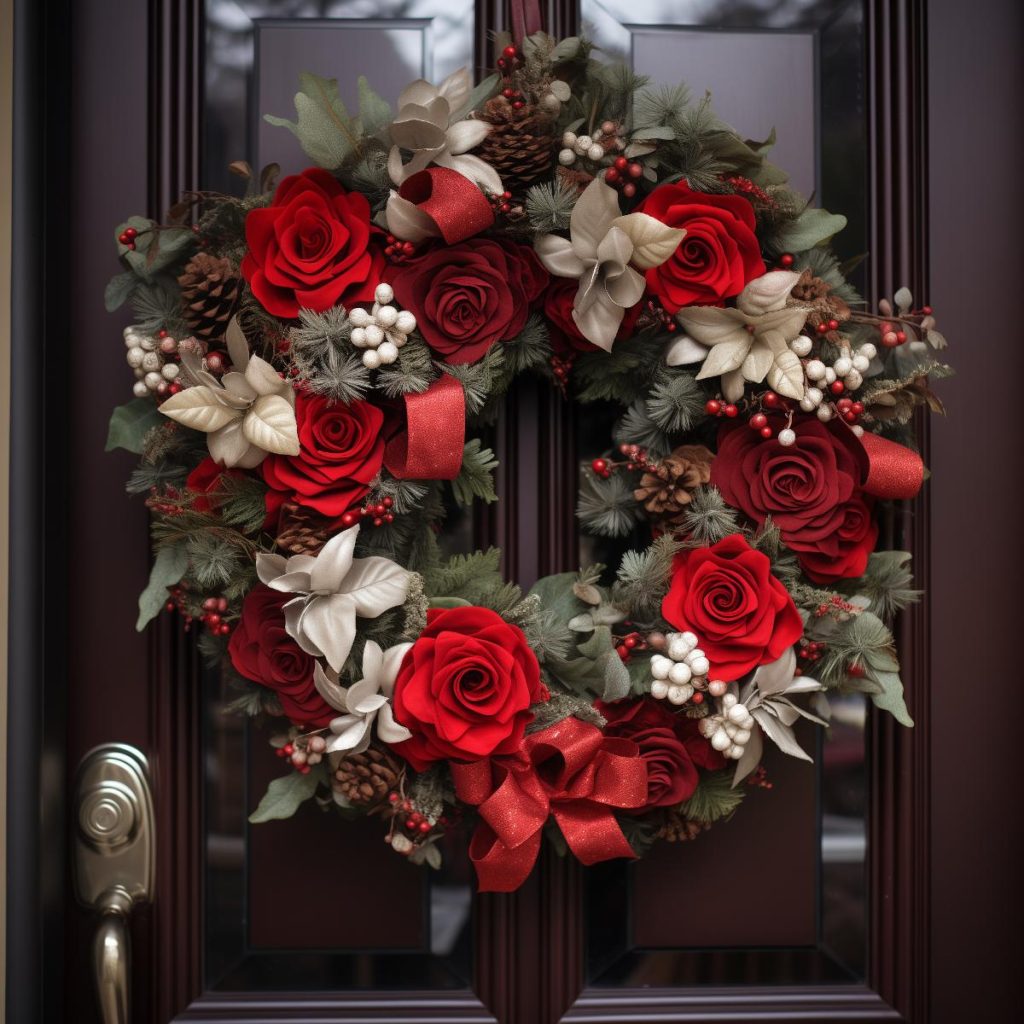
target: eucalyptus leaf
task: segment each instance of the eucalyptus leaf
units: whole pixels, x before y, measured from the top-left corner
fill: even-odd
[[[301,804],[313,796],[322,775],[321,765],[317,765],[307,775],[295,771],[271,781],[255,812],[249,816],[249,822],[255,824],[275,820],[286,819],[294,815]]]
[[[105,451],[122,448],[135,454],[142,454],[144,439],[149,430],[159,425],[162,421],[156,402],[149,398],[137,398],[114,409],[109,423]]]
[[[871,667],[868,672],[881,687],[881,693],[871,693],[871,698],[876,707],[889,712],[901,724],[908,727],[912,727],[914,723],[907,710],[904,698],[904,689],[900,676],[895,672],[879,670]]]
[[[811,249],[828,241],[846,226],[847,220],[845,216],[831,213],[819,208],[807,208],[795,220],[781,229],[777,238],[776,245],[780,251],[799,253]]]
[[[297,121],[266,114],[263,119],[269,124],[288,128],[297,138],[305,153],[320,166],[332,171],[345,162],[357,147],[357,139],[353,132],[352,121],[340,96],[336,79],[328,79],[304,72],[300,77],[301,88],[294,98],[297,115]]]
[[[365,134],[374,135],[386,128],[391,123],[391,112],[390,105],[369,86],[367,79],[363,76],[358,76],[359,116],[362,129]]]
[[[138,279],[132,271],[125,271],[111,278],[106,287],[104,294],[104,301],[106,312],[112,312],[119,308],[127,300],[138,283]]]
[[[139,598],[139,613],[135,630],[140,631],[161,612],[168,598],[167,588],[175,585],[181,580],[188,567],[189,561],[187,551],[183,544],[176,544],[159,549],[150,572],[149,582]]]

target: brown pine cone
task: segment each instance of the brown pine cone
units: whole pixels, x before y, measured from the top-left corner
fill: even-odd
[[[657,833],[658,838],[664,839],[670,842],[681,842],[693,840],[703,831],[710,827],[705,823],[685,819],[675,810],[669,810],[664,823]]]
[[[685,445],[675,449],[672,453],[642,475],[639,487],[634,491],[634,499],[641,503],[652,518],[663,520],[673,525],[680,525],[683,521],[683,514],[691,499],[691,490],[710,481],[710,469],[714,454],[703,445]]]
[[[372,745],[362,752],[348,754],[335,765],[332,785],[353,804],[366,807],[372,807],[386,800],[390,793],[398,790],[404,773],[404,765],[381,746]]]
[[[184,317],[191,331],[196,337],[206,341],[213,341],[222,338],[235,310],[241,289],[241,279],[228,259],[201,252],[191,258],[178,278],[184,307]]]
[[[282,507],[276,541],[279,547],[294,554],[317,554],[323,547],[329,538],[331,530],[331,521],[312,510],[299,505],[287,504]]]
[[[536,107],[528,104],[517,110],[502,95],[488,100],[483,111],[477,116],[491,124],[491,130],[474,153],[495,169],[502,179],[505,189],[515,196],[521,196],[530,186],[549,173],[554,162],[556,142],[553,119]]]
[[[815,326],[821,322],[833,319],[843,322],[850,318],[850,308],[843,300],[832,294],[831,286],[821,278],[815,277],[809,269],[805,269],[790,294],[793,299],[811,307],[812,311],[808,317],[809,322]]]

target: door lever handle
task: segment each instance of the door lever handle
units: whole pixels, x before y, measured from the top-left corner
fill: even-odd
[[[109,744],[90,751],[79,766],[76,789],[77,823],[74,842],[75,887],[78,900],[101,915],[92,950],[102,1024],[128,1024],[130,1007],[129,984],[129,945],[128,920],[134,904],[152,900],[155,855],[153,806],[147,760],[141,752],[127,745]]]

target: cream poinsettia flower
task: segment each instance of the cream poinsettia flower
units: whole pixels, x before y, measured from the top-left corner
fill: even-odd
[[[685,230],[668,227],[645,213],[621,214],[616,191],[599,178],[590,183],[576,202],[570,220],[570,239],[554,234],[543,235],[536,240],[535,249],[543,265],[555,276],[578,279],[580,283],[573,305],[573,318],[585,338],[606,351],[610,351],[626,309],[634,305],[643,295],[646,280],[639,271],[658,266],[671,256],[685,235]]]
[[[804,397],[805,381],[802,363],[788,345],[801,333],[808,312],[802,307],[785,305],[800,275],[789,271],[771,271],[750,282],[738,296],[736,308],[708,307],[690,307],[679,310],[675,317],[687,333],[674,341],[666,352],[666,362],[672,366],[703,362],[697,380],[720,376],[722,392],[728,401],[735,402],[742,397],[745,382],[760,383],[766,379],[769,386],[779,394],[797,400]]]
[[[389,559],[379,556],[355,558],[353,553],[360,526],[356,525],[332,538],[317,555],[284,556],[264,553],[257,555],[256,566],[259,579],[272,589],[298,595],[284,606],[286,630],[307,653],[324,658],[335,672],[340,672],[350,652],[356,631],[356,617],[373,618],[405,602],[411,573]]]
[[[194,385],[165,400],[158,408],[161,413],[189,428],[206,433],[211,458],[227,467],[253,468],[261,463],[268,453],[298,455],[300,450],[295,414],[295,393],[290,383],[280,377],[271,364],[245,351],[244,359],[235,362],[236,369],[218,379],[203,368],[197,356],[192,363],[184,355],[182,362],[188,377],[195,381]]]
[[[458,119],[470,96],[471,80],[467,69],[463,68],[448,76],[438,87],[421,79],[404,88],[398,99],[398,111],[390,129],[393,145],[389,154],[388,167],[392,181],[397,185],[432,164],[449,168],[476,182],[491,194],[500,194],[503,189],[501,178],[491,166],[469,152],[483,141],[491,127],[486,121]],[[408,163],[403,163],[402,149],[414,154]]]
[[[368,747],[375,731],[378,738],[386,744],[399,743],[410,738],[413,734],[394,719],[391,701],[398,672],[405,655],[414,646],[410,643],[394,646],[385,651],[371,639],[365,644],[362,660],[362,679],[347,688],[339,685],[336,674],[317,663],[314,673],[314,684],[326,702],[342,714],[330,722],[331,737],[327,740],[327,752],[337,758],[349,753],[360,753]]]

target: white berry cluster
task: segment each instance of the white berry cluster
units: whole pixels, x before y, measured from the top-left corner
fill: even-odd
[[[672,704],[681,705],[690,699],[697,689],[708,689],[706,678],[711,666],[704,653],[698,646],[698,637],[689,631],[680,633],[670,633],[666,635],[665,654],[655,654],[651,660],[651,670],[654,680],[651,685],[651,695],[656,699],[668,699]]]
[[[611,148],[620,151],[625,149],[625,140],[617,136],[617,125],[611,121],[606,121],[591,135],[577,135],[571,131],[564,132],[562,139],[562,147],[558,157],[560,165],[570,166],[576,162],[577,158],[586,158],[593,162],[600,162],[608,152],[609,138]]]
[[[719,711],[700,720],[699,728],[703,736],[709,740],[713,748],[734,760],[738,760],[743,754],[745,746],[750,740],[754,723],[754,719],[745,705],[740,703],[736,694],[727,692],[720,698]]]
[[[877,352],[873,344],[867,343],[854,353],[849,350],[839,356],[831,366],[818,358],[811,359],[805,365],[805,374],[810,383],[799,403],[804,412],[814,412],[822,422],[828,422],[836,413],[825,391],[837,380],[842,381],[847,392],[856,391],[863,383],[864,375]],[[812,340],[805,335],[800,335],[789,344],[792,350],[800,359],[808,356],[812,349]]]
[[[379,283],[375,290],[375,302],[371,311],[355,307],[349,314],[349,321],[352,325],[351,340],[354,347],[362,350],[362,360],[365,367],[372,369],[395,362],[398,357],[398,350],[405,345],[409,335],[416,329],[416,319],[411,311],[397,309],[391,304],[394,298],[393,288],[388,283]]]
[[[179,365],[172,361],[165,361],[165,357],[172,355],[177,351],[177,341],[169,336],[161,339],[144,333],[138,327],[130,326],[125,328],[123,334],[126,347],[126,357],[128,364],[133,370],[136,380],[133,389],[134,396],[142,398],[152,393],[166,394],[170,384],[179,374]]]

